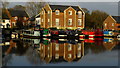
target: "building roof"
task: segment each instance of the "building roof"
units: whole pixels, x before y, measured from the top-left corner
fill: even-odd
[[[63,11],[69,7],[71,7],[77,11],[81,11],[81,10],[78,6],[74,6],[62,5],[50,5],[51,9],[54,11],[58,9],[59,10],[62,12],[65,12]]]
[[[40,14],[36,15],[36,18],[39,18],[40,16]]]
[[[16,16],[21,17],[28,17],[28,15],[25,11],[21,10],[8,9],[9,12],[12,17]]]
[[[120,16],[112,16],[117,23],[120,23]]]

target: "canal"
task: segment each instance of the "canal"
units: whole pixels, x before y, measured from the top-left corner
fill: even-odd
[[[13,39],[6,43],[9,43],[6,45],[1,46],[2,48],[2,65],[5,66],[118,66],[118,53],[120,46],[120,42],[118,39],[114,38],[107,38],[101,39],[103,38],[89,39],[80,40],[76,39],[46,39],[48,38],[34,39],[23,38],[19,39]]]

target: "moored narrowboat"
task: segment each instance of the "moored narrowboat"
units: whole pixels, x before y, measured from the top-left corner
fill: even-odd
[[[39,30],[22,30],[22,37],[29,38],[40,38],[41,36],[41,34]]]

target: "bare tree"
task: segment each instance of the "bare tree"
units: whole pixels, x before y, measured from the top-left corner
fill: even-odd
[[[38,14],[43,6],[47,3],[45,2],[29,2],[27,3],[26,4],[26,10],[30,17],[31,17]]]
[[[9,2],[5,0],[0,0],[1,4],[2,4],[2,8],[7,8],[9,4]]]

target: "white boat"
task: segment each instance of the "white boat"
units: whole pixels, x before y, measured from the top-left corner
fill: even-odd
[[[34,38],[40,38],[41,35],[39,30],[23,30],[22,33],[23,37]]]

